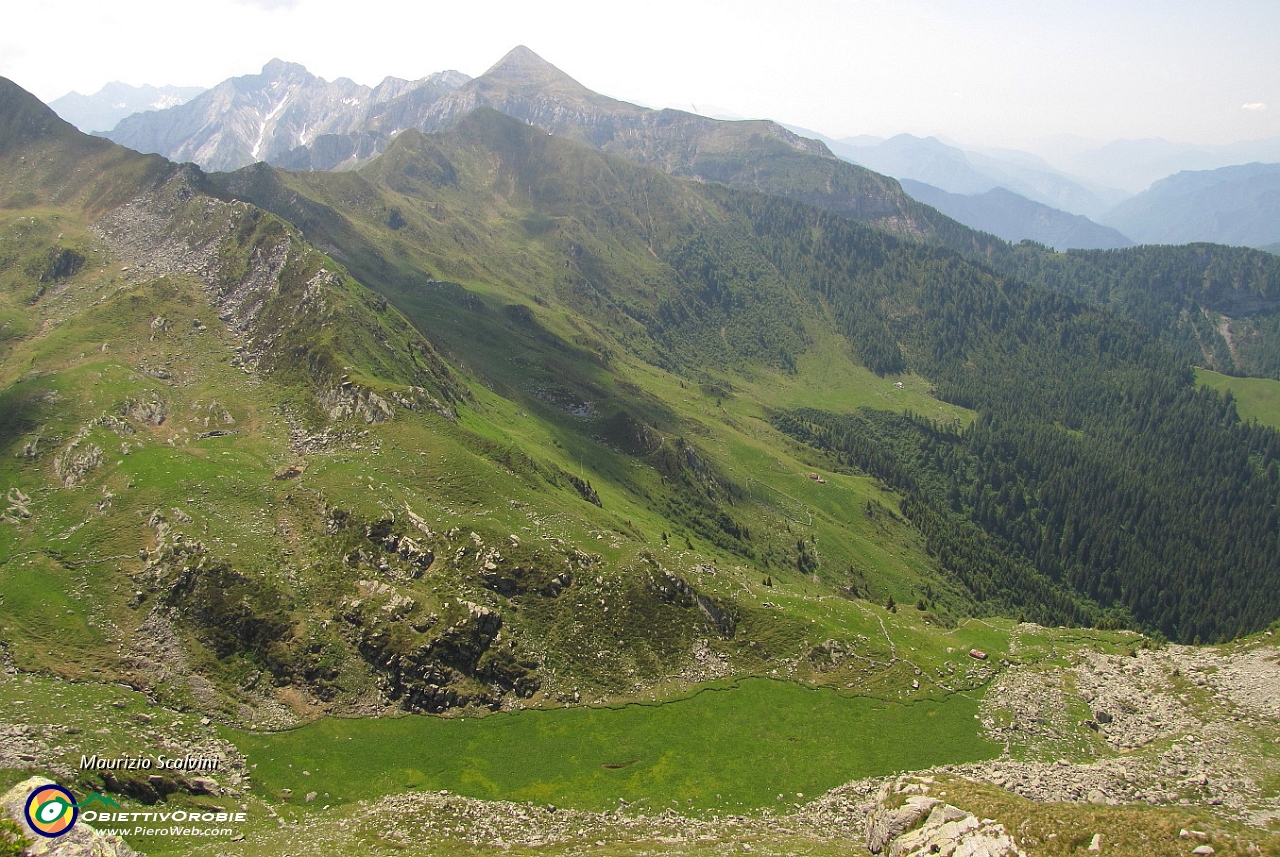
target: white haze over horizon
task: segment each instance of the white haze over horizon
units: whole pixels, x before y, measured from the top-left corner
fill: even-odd
[[[939,135],[977,145],[1025,148],[1083,140],[1158,139],[1215,145],[1280,136],[1280,4],[1272,0],[966,0],[798,0],[789,4],[751,0],[654,0],[636,7],[562,0],[533,3],[496,0],[477,6],[396,0],[207,0],[190,4],[161,0],[61,0],[56,3],[10,5],[0,37],[0,73],[48,102],[72,91],[93,95],[108,82],[212,86],[229,77],[256,73],[273,57],[303,64],[316,75],[374,85],[387,75],[415,79],[449,68],[477,77],[515,45],[523,44],[594,91],[641,104],[773,119],[839,138],[860,135]]]

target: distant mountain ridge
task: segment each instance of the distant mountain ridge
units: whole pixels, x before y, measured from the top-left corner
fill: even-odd
[[[291,170],[350,169],[378,156],[402,130],[441,131],[477,107],[486,106],[545,130],[671,173],[789,197],[897,232],[935,240],[967,254],[990,255],[989,239],[969,229],[1017,242],[1026,238],[1058,248],[1119,248],[1133,241],[1211,241],[1260,247],[1276,239],[1267,229],[1271,211],[1264,202],[1244,205],[1239,227],[1204,222],[1210,210],[1218,220],[1234,217],[1209,203],[1194,203],[1178,226],[1166,205],[1158,227],[1146,225],[1140,202],[1111,211],[1126,193],[1063,173],[1064,164],[1094,177],[1126,175],[1126,187],[1153,169],[1188,160],[1214,162],[1248,152],[1280,151],[1280,142],[1264,140],[1224,147],[1200,147],[1163,141],[1121,141],[1062,152],[1051,162],[1026,152],[963,149],[940,140],[901,134],[887,140],[865,136],[838,140],[765,120],[719,120],[671,109],[652,110],[595,93],[524,46],[519,45],[474,81],[457,72],[442,72],[417,81],[388,78],[372,89],[343,78],[328,83],[295,64],[274,60],[260,74],[231,79],[182,106],[130,116],[105,136],[137,150],[195,162],[209,170],[233,170],[259,160]],[[885,176],[916,182],[917,197],[943,214],[926,209]],[[846,169],[840,162],[861,165],[861,170]]]
[[[837,156],[901,180],[908,179],[934,186],[949,193],[969,196],[983,193],[996,187],[1003,187],[1028,199],[1070,213],[1093,217],[1111,208],[1127,196],[1124,192],[1087,183],[1064,174],[1046,162],[1029,153],[998,150],[993,153],[965,150],[934,137],[922,138],[907,134],[900,134],[886,140],[862,137],[839,140],[821,138]]]
[[[136,114],[125,119],[103,136],[137,151],[157,153],[175,161],[190,161],[210,170],[231,170],[261,160],[274,160],[301,146],[373,126],[387,104],[410,92],[433,99],[470,79],[456,71],[440,72],[417,81],[388,77],[376,87],[362,86],[344,77],[330,82],[309,73],[303,66],[274,59],[265,65],[260,74],[229,79],[185,104],[167,110]]]
[[[824,144],[798,135],[769,120],[720,121],[677,110],[652,110],[595,93],[525,47],[519,45],[474,81],[451,72],[412,83],[390,79],[371,92],[342,78],[329,84],[296,65],[273,60],[259,75],[228,80],[181,108],[131,117],[106,136],[125,146],[194,162],[209,170],[231,170],[259,161],[293,170],[329,170],[355,167],[384,151],[391,139],[407,128],[428,132],[444,129],[479,107],[489,107],[546,131],[677,175],[786,196],[859,220],[876,222],[904,235],[931,236],[961,228],[908,197],[895,181],[835,157]]]
[[[1103,220],[1140,242],[1158,244],[1180,244],[1200,241],[1262,248],[1280,241],[1280,163],[1252,163],[1202,171],[1183,171],[1157,182],[1147,191],[1125,202],[1106,215]]]
[[[969,195],[953,194],[924,183],[905,179],[900,183],[911,196],[968,226],[991,234],[1013,243],[1028,239],[1058,249],[1114,249],[1132,246],[1134,242],[1116,229],[1098,224],[1081,215],[1074,215],[1033,201],[1002,187],[996,187],[981,193]]]
[[[73,91],[48,104],[61,117],[85,132],[106,131],[112,129],[122,120],[135,113],[165,109],[183,104],[205,91],[204,87],[154,86],[133,86],[120,82],[110,82],[93,95],[84,95]]]
[[[1122,188],[1131,193],[1141,193],[1155,182],[1181,171],[1204,171],[1253,162],[1280,162],[1280,136],[1260,140],[1244,141],[1226,145],[1203,145],[1173,142],[1162,139],[1116,140],[1052,158],[1056,166],[1100,183]]]

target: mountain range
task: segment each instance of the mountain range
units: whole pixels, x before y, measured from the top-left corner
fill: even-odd
[[[966,150],[935,139],[901,135],[885,140],[866,138],[839,141],[819,136],[837,155],[899,179],[912,196],[966,225],[1014,242],[1029,239],[1057,248],[1108,249],[1139,243],[1177,244],[1197,241],[1256,247],[1274,241],[1276,216],[1272,208],[1272,164],[1234,165],[1211,170],[1183,170],[1175,176],[1160,171],[1180,165],[1228,163],[1251,152],[1280,159],[1274,140],[1228,147],[1179,146],[1161,141],[1120,142],[1079,152],[1066,162],[1094,173],[1114,160],[1121,165],[1111,177],[1126,176],[1125,187],[1138,187],[1139,193],[1116,190],[1065,175],[1046,161],[1023,152]],[[1160,178],[1150,187],[1134,185],[1136,175]]]
[[[1166,732],[1144,741],[1137,699],[1113,705],[1107,682],[1053,672],[1077,661],[1125,675],[1150,665],[1159,693],[1211,705],[1210,691],[1142,651],[1263,634],[1280,619],[1280,434],[1273,420],[1241,420],[1236,399],[1199,383],[1193,364],[1266,380],[1280,377],[1280,257],[1216,244],[1059,252],[974,231],[906,195],[898,185],[770,122],[724,122],[605,99],[520,47],[479,78],[327,84],[278,61],[182,105],[194,135],[164,139],[202,157],[309,159],[345,152],[342,170],[284,168],[262,160],[220,173],[80,133],[14,83],[0,79],[0,451],[0,630],[8,695],[42,682],[110,718],[174,724],[162,741],[215,746],[229,761],[222,783],[73,771],[53,749],[21,750],[73,784],[146,800],[253,801],[265,840],[282,824],[395,794],[389,812],[449,777],[406,753],[459,747],[467,770],[447,785],[469,796],[521,800],[520,813],[565,817],[558,775],[508,789],[512,768],[546,770],[551,756],[586,754],[573,783],[609,812],[624,798],[742,813],[720,796],[764,776],[754,807],[777,805],[771,771],[687,780],[671,755],[695,732],[675,727],[637,750],[649,720],[602,738],[610,710],[647,717],[701,687],[718,708],[716,767],[755,746],[782,768],[812,766],[815,751],[791,752],[822,699],[869,701],[866,735],[896,732],[903,716],[929,718],[917,741],[840,743],[841,759],[874,745],[867,772],[970,762],[1007,747],[1073,773],[1167,747]],[[1209,799],[1176,780],[1179,761],[1156,756],[1152,803]],[[1155,836],[1182,808],[1134,806],[1123,825]],[[470,721],[526,736],[492,764]],[[973,702],[1003,682],[1022,707],[997,715]],[[326,716],[322,739],[241,731],[294,726]],[[434,728],[460,729],[428,739],[365,740],[377,730]],[[1237,736],[1264,772],[1273,730]],[[834,762],[810,781],[838,786],[850,769]],[[69,715],[30,705],[31,728]],[[545,752],[554,734],[573,734],[573,753]],[[1063,716],[1020,713],[1042,695]],[[1220,792],[1265,800],[1257,786],[1231,784]],[[332,831],[351,851],[364,833]],[[152,113],[121,123],[159,129]],[[728,710],[755,718],[723,729]]]
[[[831,162],[839,158],[915,184],[920,200],[971,227],[1014,242],[1028,239],[1061,249],[1126,247],[1133,237],[1116,233],[1122,221],[1142,234],[1141,241],[1160,240],[1160,229],[1142,220],[1140,202],[1121,212],[1113,223],[1107,215],[1128,194],[1072,177],[1027,152],[965,150],[933,138],[924,139],[904,134],[885,140],[866,138],[839,140],[769,122],[722,121],[673,110],[650,110],[596,94],[521,46],[474,81],[457,72],[441,72],[414,82],[389,78],[371,89],[341,78],[329,84],[295,64],[272,60],[260,74],[229,80],[181,106],[129,116],[106,134],[123,145],[216,170],[232,170],[260,160],[289,169],[350,169],[379,154],[403,129],[440,130],[479,105],[489,106],[546,130],[668,171],[789,196],[868,219],[894,220],[920,234],[941,230],[896,189],[871,173],[844,170]],[[1254,246],[1261,243],[1231,228],[1210,228],[1193,220],[1177,231],[1177,240],[1200,240]],[[1165,147],[1166,161],[1188,154]]]
[[[332,161],[326,169],[350,159],[372,156],[380,145],[373,141],[349,142],[351,150],[336,154],[331,148],[336,137],[346,140],[354,129],[375,135],[384,123],[397,124],[406,105],[419,100],[430,102],[468,80],[458,72],[441,72],[414,82],[390,77],[371,89],[343,77],[330,83],[309,73],[300,65],[272,59],[259,74],[231,79],[168,111],[140,113],[122,120],[106,136],[137,151],[161,153],[173,160],[196,162],[206,169],[229,170],[258,161],[282,158],[300,146],[318,146]],[[411,98],[397,101],[409,93]]]
[[[50,102],[49,106],[64,119],[85,132],[108,131],[125,118],[139,112],[161,110],[184,104],[204,91],[204,87],[156,86],[133,86],[119,82],[111,82],[96,93],[87,96],[72,92]]]
[[[924,138],[901,134],[885,140],[861,140],[853,138],[826,142],[838,156],[882,173],[931,185],[949,193],[972,196],[1000,187],[1048,207],[1093,218],[1103,213],[1125,198],[1126,193],[1072,178],[1029,153],[1004,151],[994,154],[964,149],[944,142],[935,137]]]
[[[1060,249],[1111,249],[1131,246],[1135,243],[1117,229],[1101,225],[1081,215],[1074,215],[1033,201],[1001,186],[994,187],[981,193],[967,195],[947,192],[928,184],[907,179],[900,179],[904,190],[913,197],[971,228],[990,233],[1009,242],[1029,240]]]
[[[1154,138],[1135,140],[1117,140],[1102,144],[1091,141],[1068,140],[1048,158],[1057,168],[1079,175],[1104,186],[1116,187],[1133,194],[1142,192],[1161,179],[1183,171],[1201,172],[1250,162],[1280,163],[1280,138],[1267,138],[1224,145],[1204,145],[1183,143]]]
[[[771,122],[726,122],[673,110],[653,111],[594,93],[524,47],[517,47],[475,81],[448,72],[415,84],[387,80],[370,96],[359,95],[348,80],[328,84],[295,65],[273,61],[258,75],[231,80],[171,112],[138,115],[122,123],[107,136],[123,145],[179,160],[191,160],[209,169],[229,170],[261,160],[291,169],[332,169],[354,166],[380,153],[395,135],[408,128],[429,131],[442,129],[477,107],[488,106],[553,133],[678,174],[793,196],[865,219],[898,222],[903,230],[930,231],[931,211],[915,205],[893,181],[838,160],[820,143],[805,139]]]
[[[899,235],[927,238],[1018,277],[1053,277],[1061,285],[1063,269],[1079,270],[1079,259],[1031,268],[991,234],[969,228],[910,197],[896,181],[835,157],[823,142],[804,138],[772,122],[715,120],[675,110],[653,111],[594,93],[524,47],[517,47],[480,77],[447,90],[435,84],[414,86],[376,109],[397,120],[394,126],[375,123],[375,130],[329,135],[280,156],[286,169],[315,168],[319,151],[341,154],[347,166],[356,162],[347,154],[368,143],[369,158],[410,124],[426,130],[445,127],[478,106],[486,106],[558,136],[661,169],[670,174],[785,196],[859,221],[879,225]],[[1038,241],[1049,246],[1125,246],[1126,240],[1112,230],[1044,208],[1007,193],[989,194],[978,201],[947,198],[920,188],[920,192],[1001,238]],[[1251,349],[1227,349],[1216,332],[1193,333],[1195,324],[1177,308],[1169,314],[1144,312],[1144,322],[1158,335],[1178,336],[1181,352],[1225,371],[1269,371]],[[303,76],[301,68],[272,63],[268,74],[227,83],[233,91],[259,94],[288,87],[273,78],[278,71]],[[896,151],[944,152],[946,162],[969,164],[968,155],[931,140],[918,147],[903,137]],[[215,136],[198,135],[182,145],[212,145],[212,139],[227,140],[231,130],[213,118],[201,126]],[[1102,291],[1134,288],[1130,282],[1119,287],[1106,274],[1092,280],[1090,299],[1108,299]],[[1223,330],[1255,331],[1253,315],[1223,320]],[[205,110],[217,118],[212,91],[179,110]],[[283,113],[305,113],[306,98],[285,96]],[[265,101],[258,108],[259,123],[242,122],[240,128],[267,128]],[[1223,305],[1207,299],[1201,307],[1211,318],[1223,311]],[[349,117],[363,108],[346,104],[338,112]],[[162,124],[161,113],[139,117]],[[241,134],[239,147],[246,147],[249,135]]]
[[[1280,241],[1280,163],[1251,163],[1204,171],[1183,171],[1156,182],[1146,191],[1128,200],[1106,214],[1104,220],[1141,243],[1175,244],[1200,241],[1260,247]]]

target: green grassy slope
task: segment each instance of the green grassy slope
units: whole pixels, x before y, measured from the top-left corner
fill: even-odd
[[[1158,473],[1161,446],[1183,445],[1179,425],[1205,422],[1180,490],[1196,494],[1219,477],[1212,463],[1232,448],[1264,448],[1272,440],[1220,421],[1211,402],[1190,397],[1190,378],[1173,355],[1140,328],[1097,308],[1004,278],[939,248],[902,241],[799,204],[706,184],[689,184],[540,132],[492,111],[479,110],[442,135],[405,132],[377,163],[350,174],[289,174],[256,168],[217,179],[228,192],[254,201],[297,223],[392,300],[447,352],[486,379],[493,389],[559,422],[574,458],[606,482],[629,479],[601,446],[649,465],[667,480],[659,487],[630,481],[632,496],[718,546],[758,565],[847,570],[847,586],[867,577],[835,534],[837,550],[812,563],[812,544],[760,519],[752,506],[738,502],[759,477],[739,467],[705,413],[764,417],[779,407],[810,406],[845,413],[865,403],[963,425],[972,418],[939,402],[953,401],[1033,436],[997,445],[1000,467],[1070,468],[1079,455],[1054,448],[1073,441],[1054,426],[1082,430],[1103,474],[1126,456],[1145,455],[1140,471]],[[1275,607],[1244,596],[1248,609],[1169,604],[1168,589],[1201,592],[1208,579],[1172,553],[1159,560],[1125,528],[1133,508],[1097,507],[1100,519],[1059,530],[1065,509],[1035,511],[1003,530],[991,511],[1009,502],[996,483],[989,501],[971,500],[977,525],[997,537],[996,555],[1020,544],[1024,569],[991,586],[982,562],[965,560],[978,576],[962,571],[956,543],[929,542],[933,557],[951,556],[934,580],[913,575],[917,593],[941,588],[946,611],[973,610],[971,592],[1047,621],[1136,621],[1182,639],[1257,629]],[[672,455],[689,447],[714,469],[696,476],[700,495],[671,496]],[[1258,508],[1244,495],[1272,491],[1272,474],[1245,469],[1214,515]],[[1222,570],[1236,599],[1272,572],[1263,550]],[[1139,493],[1163,504],[1171,489],[1152,487],[1162,476],[1097,489],[1122,506]],[[663,373],[715,399],[715,408],[692,419]],[[895,380],[909,370],[933,382],[934,401],[912,395],[929,384]],[[1154,434],[1147,447],[1131,446],[1135,424]],[[1020,579],[1030,573],[1044,575],[1030,596]],[[1164,531],[1146,537],[1171,546],[1180,536]],[[952,506],[972,487],[958,476]],[[757,425],[767,447],[787,444]],[[755,500],[793,493],[775,484]],[[867,592],[885,591],[873,566]],[[1246,524],[1265,541],[1265,519]],[[750,424],[725,420],[735,434]]]
[[[559,699],[573,693],[628,697],[682,672],[706,639],[731,673],[751,673],[850,629],[801,613],[780,618],[757,603],[772,597],[808,602],[838,588],[906,602],[936,590],[942,612],[969,609],[965,594],[949,587],[893,508],[896,501],[864,476],[832,474],[823,486],[807,478],[808,456],[779,444],[760,404],[711,382],[692,382],[636,357],[643,334],[619,337],[566,312],[582,277],[547,291],[562,311],[550,317],[487,279],[467,288],[424,279],[414,268],[426,244],[365,224],[365,244],[336,233],[327,244],[363,275],[392,259],[408,318],[304,243],[288,224],[243,203],[208,199],[199,173],[172,169],[52,126],[12,150],[18,163],[33,145],[52,168],[90,152],[129,168],[99,170],[123,204],[102,212],[84,195],[54,193],[47,170],[5,174],[15,205],[5,211],[3,422],[5,637],[18,667],[75,677],[125,680],[165,700],[260,722],[389,704],[421,710]],[[812,392],[824,401],[845,395],[941,409],[917,378],[902,388],[861,370],[834,374]],[[788,371],[766,364],[734,381],[807,397]],[[441,244],[433,249],[512,277],[524,256],[488,259]],[[649,249],[634,245],[629,265],[639,295],[652,269]],[[847,344],[825,333],[814,354],[844,355]],[[423,218],[428,202],[403,196],[405,221]],[[561,256],[530,244],[547,277]],[[427,318],[438,349],[407,322]],[[198,275],[160,269],[174,257]]]

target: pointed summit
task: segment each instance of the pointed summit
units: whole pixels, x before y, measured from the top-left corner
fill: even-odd
[[[514,48],[482,75],[482,79],[498,83],[523,87],[534,86],[541,88],[551,86],[569,86],[585,91],[585,87],[527,47],[521,45]]]
[[[506,77],[537,77],[553,74],[559,75],[564,73],[526,46],[518,45],[507,53],[496,63],[485,72],[485,76]]]

